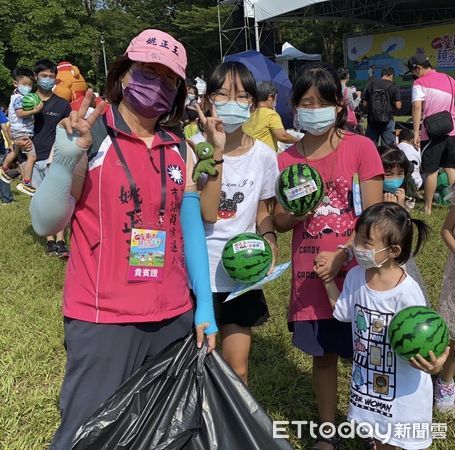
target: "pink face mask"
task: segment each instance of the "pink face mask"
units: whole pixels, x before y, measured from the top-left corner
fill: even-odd
[[[157,76],[152,79],[145,78],[141,70],[131,70],[131,77],[128,85],[124,88],[123,93],[125,99],[132,108],[141,116],[148,118],[158,117],[171,111],[175,99],[177,94],[177,90],[171,91],[166,87],[163,77]]]

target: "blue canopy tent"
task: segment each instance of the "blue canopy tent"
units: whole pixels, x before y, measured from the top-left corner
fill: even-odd
[[[282,118],[285,128],[292,127],[293,119],[290,102],[290,94],[292,87],[290,80],[286,74],[280,66],[259,52],[252,50],[246,51],[226,56],[224,61],[237,61],[243,63],[251,72],[256,82],[263,81],[272,81],[276,86],[278,90],[277,105],[276,109]]]

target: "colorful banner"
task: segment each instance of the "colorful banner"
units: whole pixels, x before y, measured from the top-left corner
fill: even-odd
[[[368,81],[373,78],[381,78],[381,69],[393,67],[395,71],[395,82],[400,86],[410,86],[412,82],[412,74],[403,75],[408,69],[406,63],[409,58],[417,53],[424,53],[429,59],[433,67],[439,71],[455,76],[455,23],[429,27],[401,30],[392,32],[368,35],[361,35],[349,36],[345,38],[345,63],[350,72],[350,83],[358,89],[363,89]]]

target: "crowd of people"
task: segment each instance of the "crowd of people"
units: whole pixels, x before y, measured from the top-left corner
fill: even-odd
[[[413,128],[395,132],[394,112],[401,107],[400,91],[393,81],[394,71],[384,67],[378,80],[372,65],[369,83],[362,95],[349,86],[349,71],[319,63],[305,66],[294,83],[290,100],[295,117],[295,130],[286,130],[276,108],[277,90],[272,82],[256,82],[247,67],[238,62],[220,63],[209,77],[204,95],[186,81],[187,56],[183,45],[165,32],[151,29],[141,32],[109,69],[104,100],[93,106],[93,92],[89,89],[78,111],[52,92],[57,68],[50,60],[38,61],[33,70],[18,68],[13,73],[14,87],[7,119],[0,117],[9,151],[0,170],[4,203],[10,202],[9,184],[19,171],[22,177],[19,190],[32,197],[30,208],[33,229],[47,238],[46,252],[69,257],[63,299],[66,369],[60,397],[61,422],[50,447],[55,450],[67,450],[76,431],[99,406],[150,357],[195,328],[198,347],[206,337],[211,352],[219,331],[222,355],[246,385],[253,328],[264,324],[270,315],[262,289],[252,290],[228,302],[224,302],[236,285],[222,269],[221,256],[225,242],[241,232],[256,232],[269,242],[276,262],[278,255],[277,233],[292,232],[292,281],[287,324],[295,347],[312,357],[313,386],[321,423],[335,424],[338,393],[338,358],[353,359],[349,420],[376,424],[382,432],[391,421],[432,423],[433,400],[431,375],[437,375],[434,390],[435,408],[453,411],[455,398],[453,342],[440,357],[428,361],[417,355],[409,366],[393,354],[387,366],[375,363],[375,373],[394,381],[385,387],[353,375],[370,361],[375,343],[375,358],[384,361],[387,339],[384,333],[393,315],[408,306],[430,303],[413,257],[426,242],[428,226],[410,216],[424,185],[425,211],[430,216],[438,171],[445,170],[450,184],[455,182],[455,129],[440,136],[428,135],[424,124],[435,112],[447,110],[455,123],[454,80],[432,68],[428,59],[418,54],[407,63],[415,79],[413,87]],[[316,210],[304,216],[293,215],[275,201],[275,181],[280,171],[295,163],[305,163],[318,171],[324,181],[324,198]],[[439,308],[454,334],[453,293],[455,206],[451,206],[441,234],[450,251]],[[366,448],[429,448],[432,436],[393,436],[386,445],[374,434],[364,440]],[[212,144],[214,174],[194,179],[195,146],[202,141]],[[162,259],[141,270],[133,263],[135,245],[151,252],[157,241],[164,244]],[[337,450],[341,439],[319,435],[313,449]],[[32,91],[36,81],[40,104],[26,112],[22,106],[23,96]],[[359,335],[359,313],[367,330],[374,325],[379,337],[373,344]],[[363,105],[369,115],[366,136],[361,133],[356,110]],[[65,244],[64,229],[71,225],[71,252]],[[380,398],[382,406],[366,408],[370,400]],[[286,150],[280,152],[278,143],[286,144]],[[455,205],[455,192],[447,197]],[[418,244],[412,250],[415,230]]]

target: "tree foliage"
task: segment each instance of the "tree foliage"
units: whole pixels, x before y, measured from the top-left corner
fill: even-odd
[[[123,54],[130,40],[142,30],[148,28],[159,28],[167,31],[182,41],[187,49],[189,64],[188,72],[191,76],[206,75],[219,63],[218,13],[215,0],[0,0],[0,92],[5,103],[11,91],[11,71],[19,65],[32,68],[37,60],[46,57],[55,61],[68,60],[79,67],[89,84],[101,90],[105,80],[102,48],[100,37],[104,36],[106,56],[108,65],[119,55]],[[303,51],[323,53],[324,59],[338,64],[342,63],[343,34],[360,29],[350,23],[306,21],[302,22],[279,23],[279,35],[282,40],[288,40]]]

